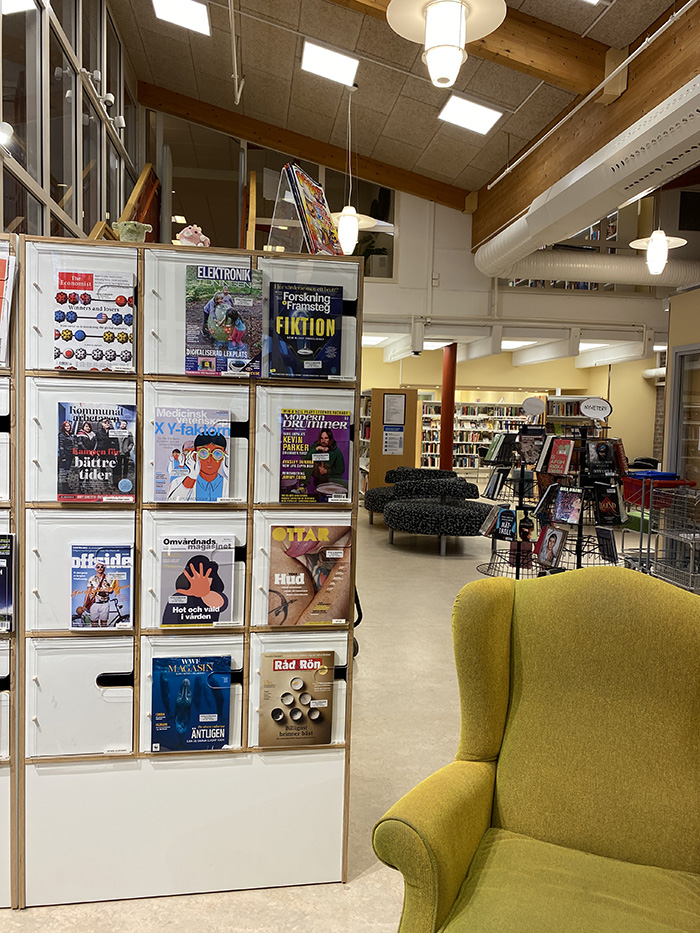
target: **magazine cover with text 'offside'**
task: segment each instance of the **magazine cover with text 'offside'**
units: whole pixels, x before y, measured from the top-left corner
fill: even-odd
[[[348,500],[350,460],[350,429],[352,414],[348,411],[335,411],[282,409],[281,418],[280,503],[312,503]]]
[[[262,273],[248,267],[207,265],[201,264],[186,266],[185,289],[185,373],[218,376],[245,374],[259,375],[262,346]]]
[[[231,656],[152,658],[151,750],[155,752],[174,751],[212,750],[227,747],[229,740],[231,672]]]
[[[1,534],[0,539],[0,631],[8,632],[13,630],[14,606],[14,534]]]
[[[302,376],[307,377],[336,377],[340,374],[343,291],[341,286],[289,284],[271,282],[269,300],[270,334],[270,358],[269,371],[271,376],[286,377]]]
[[[273,525],[271,529],[270,570],[268,597],[268,623],[273,626],[346,624],[351,618],[351,527],[347,525],[328,526],[310,525],[299,526]]]
[[[56,271],[57,290],[54,299],[54,368],[64,370],[128,372],[134,371],[134,350],[133,343],[134,321],[135,277],[132,273],[112,272],[80,272]]]
[[[88,405],[71,402],[58,402],[57,473],[57,500],[87,502],[134,502],[136,483],[136,406],[120,404]]]
[[[192,627],[202,627],[232,624],[233,571],[235,548],[235,540],[232,536],[171,536],[160,541],[160,587],[162,615],[161,623],[163,627],[187,626]]]
[[[230,461],[231,417],[229,411],[222,410],[176,407],[156,407],[154,422],[154,501],[218,501],[229,498],[230,484]]]
[[[75,629],[98,629],[111,628],[124,629],[132,627],[131,609],[132,605],[132,572],[133,558],[132,547],[128,545],[71,545],[71,617],[70,628]]]
[[[262,747],[276,748],[303,745],[325,745],[330,743],[332,734],[333,688],[335,669],[335,651],[330,651],[285,653],[262,653],[260,660],[260,691],[258,744]]]

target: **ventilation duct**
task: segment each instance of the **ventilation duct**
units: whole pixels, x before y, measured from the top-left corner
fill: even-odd
[[[510,275],[514,264],[540,248],[569,238],[626,202],[639,197],[687,171],[700,162],[700,75],[689,82],[534,200],[525,214],[477,250],[474,261],[481,272],[491,277]],[[595,277],[587,272],[579,275],[580,279],[590,281]],[[608,276],[601,281],[616,281]],[[643,284],[636,278],[632,284]],[[656,276],[653,284],[661,284]]]
[[[661,275],[653,275],[649,272],[644,258],[630,255],[612,255],[593,252],[584,252],[561,250],[540,250],[517,262],[508,273],[517,278],[597,282],[618,284],[678,288],[690,287],[700,282],[700,261],[686,260],[675,260],[668,263]]]

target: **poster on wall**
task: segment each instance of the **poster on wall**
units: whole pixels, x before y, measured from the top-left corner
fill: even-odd
[[[350,525],[323,526],[319,525],[292,526],[288,525],[273,525],[271,529],[270,570],[268,597],[268,623],[272,626],[290,626],[344,624],[351,619],[351,557],[352,535]]]
[[[341,286],[289,284],[270,282],[270,376],[336,377],[340,374],[343,291]]]
[[[349,484],[351,412],[292,409],[282,409],[281,417],[280,503],[313,503],[335,501],[347,501]]]
[[[208,750],[220,749],[228,745],[230,713],[231,660],[230,656],[152,658],[152,673],[151,748],[152,752]]]
[[[185,373],[218,376],[244,374],[260,375],[260,364],[262,348],[262,272],[249,268],[200,264],[187,265],[185,279]]]
[[[70,628],[77,629],[131,628],[133,550],[131,546],[107,545],[78,545],[71,545],[71,583]]]
[[[260,663],[259,746],[263,747],[278,748],[302,745],[322,745],[330,743],[333,711],[333,691],[335,656],[334,651],[317,651],[309,653],[262,653]]]
[[[135,279],[134,273],[112,272],[65,271],[57,270],[56,274],[53,318],[54,322],[54,369],[66,370],[129,372],[134,370],[134,349],[133,345],[134,323]]]
[[[156,407],[154,422],[154,480],[153,501],[218,501],[229,498],[230,480],[230,454],[231,420],[230,412],[223,410],[175,407]]]
[[[235,547],[235,539],[228,536],[169,536],[160,542],[160,587],[162,614],[161,623],[163,627],[187,626],[192,627],[207,627],[232,624],[233,571]]]
[[[88,405],[72,402],[58,402],[57,473],[57,500],[88,502],[135,502],[136,474],[136,406],[122,404]]]

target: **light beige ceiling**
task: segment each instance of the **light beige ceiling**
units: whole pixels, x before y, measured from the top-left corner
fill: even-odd
[[[480,188],[574,99],[574,94],[507,67],[469,55],[454,88],[504,110],[504,116],[486,137],[439,121],[437,115],[451,92],[433,87],[421,58],[421,47],[396,36],[384,21],[346,9],[326,0],[236,0],[241,64],[246,81],[240,106],[234,106],[228,0],[208,0],[212,33],[208,38],[156,19],[150,0],[109,0],[128,55],[139,79],[338,146],[346,146],[347,89],[337,83],[300,71],[303,35],[355,53],[360,57],[353,100],[353,151],[468,190]],[[602,0],[594,6],[581,0],[508,0],[509,6],[541,19],[616,46],[626,45],[642,33],[668,7],[668,0]]]

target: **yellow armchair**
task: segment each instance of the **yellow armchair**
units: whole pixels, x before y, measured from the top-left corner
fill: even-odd
[[[489,579],[466,585],[458,595],[453,612],[453,632],[463,723],[456,760],[418,785],[388,811],[374,829],[373,845],[380,860],[404,874],[405,894],[399,933],[658,933],[700,933],[700,598],[645,575],[614,567],[595,567],[534,580]]]

